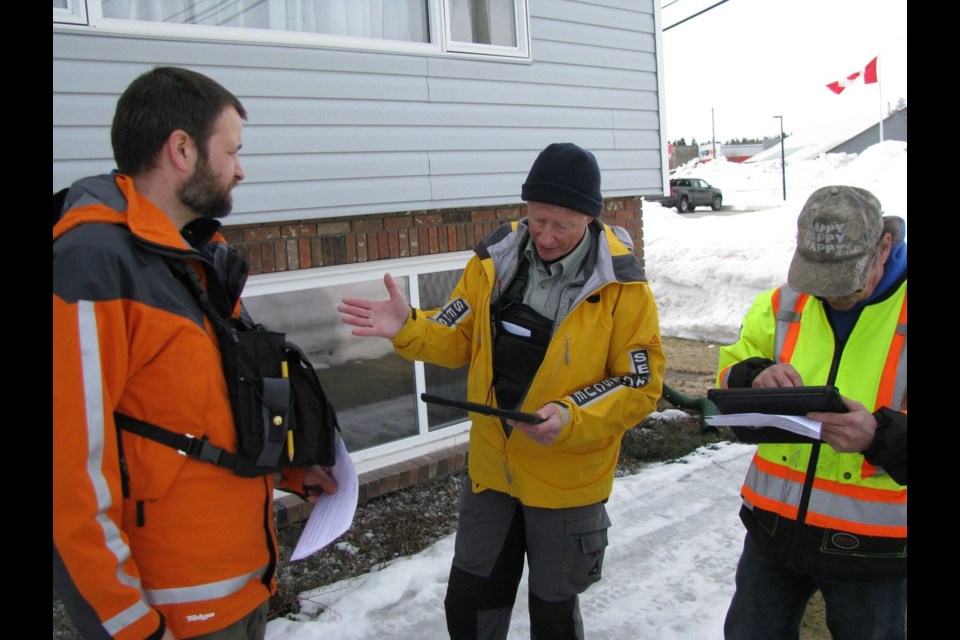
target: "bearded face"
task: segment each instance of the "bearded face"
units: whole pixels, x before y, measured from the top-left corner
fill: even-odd
[[[211,218],[222,218],[228,216],[232,209],[232,197],[231,192],[236,183],[232,178],[228,184],[223,184],[219,177],[210,168],[206,153],[202,153],[199,157],[195,170],[189,179],[178,191],[178,198],[182,203],[200,216]]]
[[[197,159],[193,172],[176,193],[182,204],[199,216],[210,218],[221,218],[228,215],[232,208],[232,190],[245,176],[239,157],[239,152],[242,146],[243,119],[233,107],[227,107],[218,117],[205,144],[196,144]]]

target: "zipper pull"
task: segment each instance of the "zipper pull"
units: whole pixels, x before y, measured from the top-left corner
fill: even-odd
[[[565,353],[564,357],[565,359],[565,364],[570,365],[569,351],[570,353],[570,338],[568,334],[565,338]]]

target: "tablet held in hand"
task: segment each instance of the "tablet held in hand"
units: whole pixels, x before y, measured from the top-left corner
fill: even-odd
[[[438,404],[466,410],[472,412],[490,416],[513,420],[526,423],[538,424],[544,420],[535,414],[517,411],[508,410],[468,401],[464,401],[449,399],[426,393],[422,393],[421,398],[424,402]]]

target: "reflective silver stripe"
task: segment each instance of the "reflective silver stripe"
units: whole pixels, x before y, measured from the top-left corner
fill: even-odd
[[[780,301],[779,308],[776,314],[776,319],[774,339],[774,359],[776,363],[782,364],[781,355],[789,328],[791,323],[800,321],[801,315],[793,310],[800,295],[785,284],[779,288],[780,294]]]
[[[762,472],[755,464],[751,464],[745,479],[745,485],[758,494],[769,499],[796,507],[799,505],[802,488],[802,484]]]
[[[906,407],[907,393],[907,325],[904,323],[898,325],[896,333],[904,336],[896,374],[891,408],[895,410],[901,411]]]
[[[117,560],[117,580],[122,584],[141,590],[139,579],[125,574],[123,566],[130,556],[130,549],[123,541],[117,526],[105,513],[112,507],[112,500],[106,480],[102,473],[105,432],[101,365],[98,333],[94,302],[81,300],[77,302],[78,314],[78,328],[81,356],[81,371],[86,417],[88,449],[87,456],[87,474],[94,488],[98,510],[96,519],[102,530],[107,547]],[[126,626],[149,612],[149,606],[142,599],[104,624],[110,634],[115,634]]]
[[[907,505],[861,500],[813,488],[809,504],[809,512],[870,525],[889,526],[907,526]],[[794,507],[798,506],[803,484],[762,472],[754,465],[750,466],[744,484],[760,496]]]
[[[809,511],[827,516],[870,525],[885,526],[907,526],[907,503],[897,504],[862,500],[825,491],[814,489],[811,494],[809,505]]]
[[[179,604],[221,598],[228,596],[242,589],[250,580],[260,578],[266,570],[266,564],[264,566],[248,574],[215,582],[188,587],[173,588],[152,590],[145,590],[147,601],[154,605],[167,604]]]
[[[151,609],[142,599],[130,607],[103,623],[104,629],[112,636],[116,635],[120,631],[149,613]]]

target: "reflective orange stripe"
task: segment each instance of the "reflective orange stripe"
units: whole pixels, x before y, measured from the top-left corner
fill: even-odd
[[[794,482],[802,484],[806,476],[805,472],[794,470],[788,467],[768,460],[756,454],[753,461],[759,470],[770,475],[788,480]]]
[[[780,356],[780,363],[789,363],[792,357],[797,341],[800,329],[800,321],[798,320],[790,323]],[[802,293],[798,295],[793,311],[799,315],[810,295]]]
[[[897,538],[907,538],[907,526],[890,526],[865,524],[834,517],[829,517],[818,513],[808,512],[805,519],[805,523],[828,529],[835,529],[863,535]]]
[[[733,363],[727,367],[721,370],[719,377],[720,384],[720,388],[728,388],[728,378],[729,372],[733,365]]]
[[[781,291],[782,287],[776,288],[771,297],[772,313],[773,317],[775,318],[778,311],[779,311]]]
[[[877,467],[871,464],[864,458],[861,463],[860,478],[866,478],[875,476],[878,472]]]
[[[896,504],[905,504],[907,500],[907,488],[892,492],[888,490],[872,488],[838,482],[816,477],[812,487],[822,491],[866,501]],[[800,484],[805,481],[806,473],[772,462],[757,455],[754,459],[754,463],[758,470],[769,475]]]
[[[741,492],[741,496],[752,505],[760,508],[789,518],[796,521],[799,515],[798,508],[763,496],[755,492],[748,486],[743,485]]]
[[[899,491],[892,492],[888,490],[865,487],[857,485],[842,483],[817,477],[813,484],[814,488],[831,493],[862,500],[895,504],[903,504],[907,502],[907,492],[905,488]],[[804,482],[807,474],[773,462],[755,455],[754,463],[758,470],[769,475],[800,484]]]
[[[882,406],[895,407],[894,400],[894,389],[897,378],[900,357],[906,336],[897,331],[893,336],[879,385],[875,406],[875,411]],[[905,326],[907,322],[907,296],[905,292],[898,323],[899,326]]]
[[[837,495],[845,496],[863,501],[877,502],[895,504],[907,504],[907,488],[897,491],[892,491],[842,483],[815,477],[813,484],[814,488]]]

